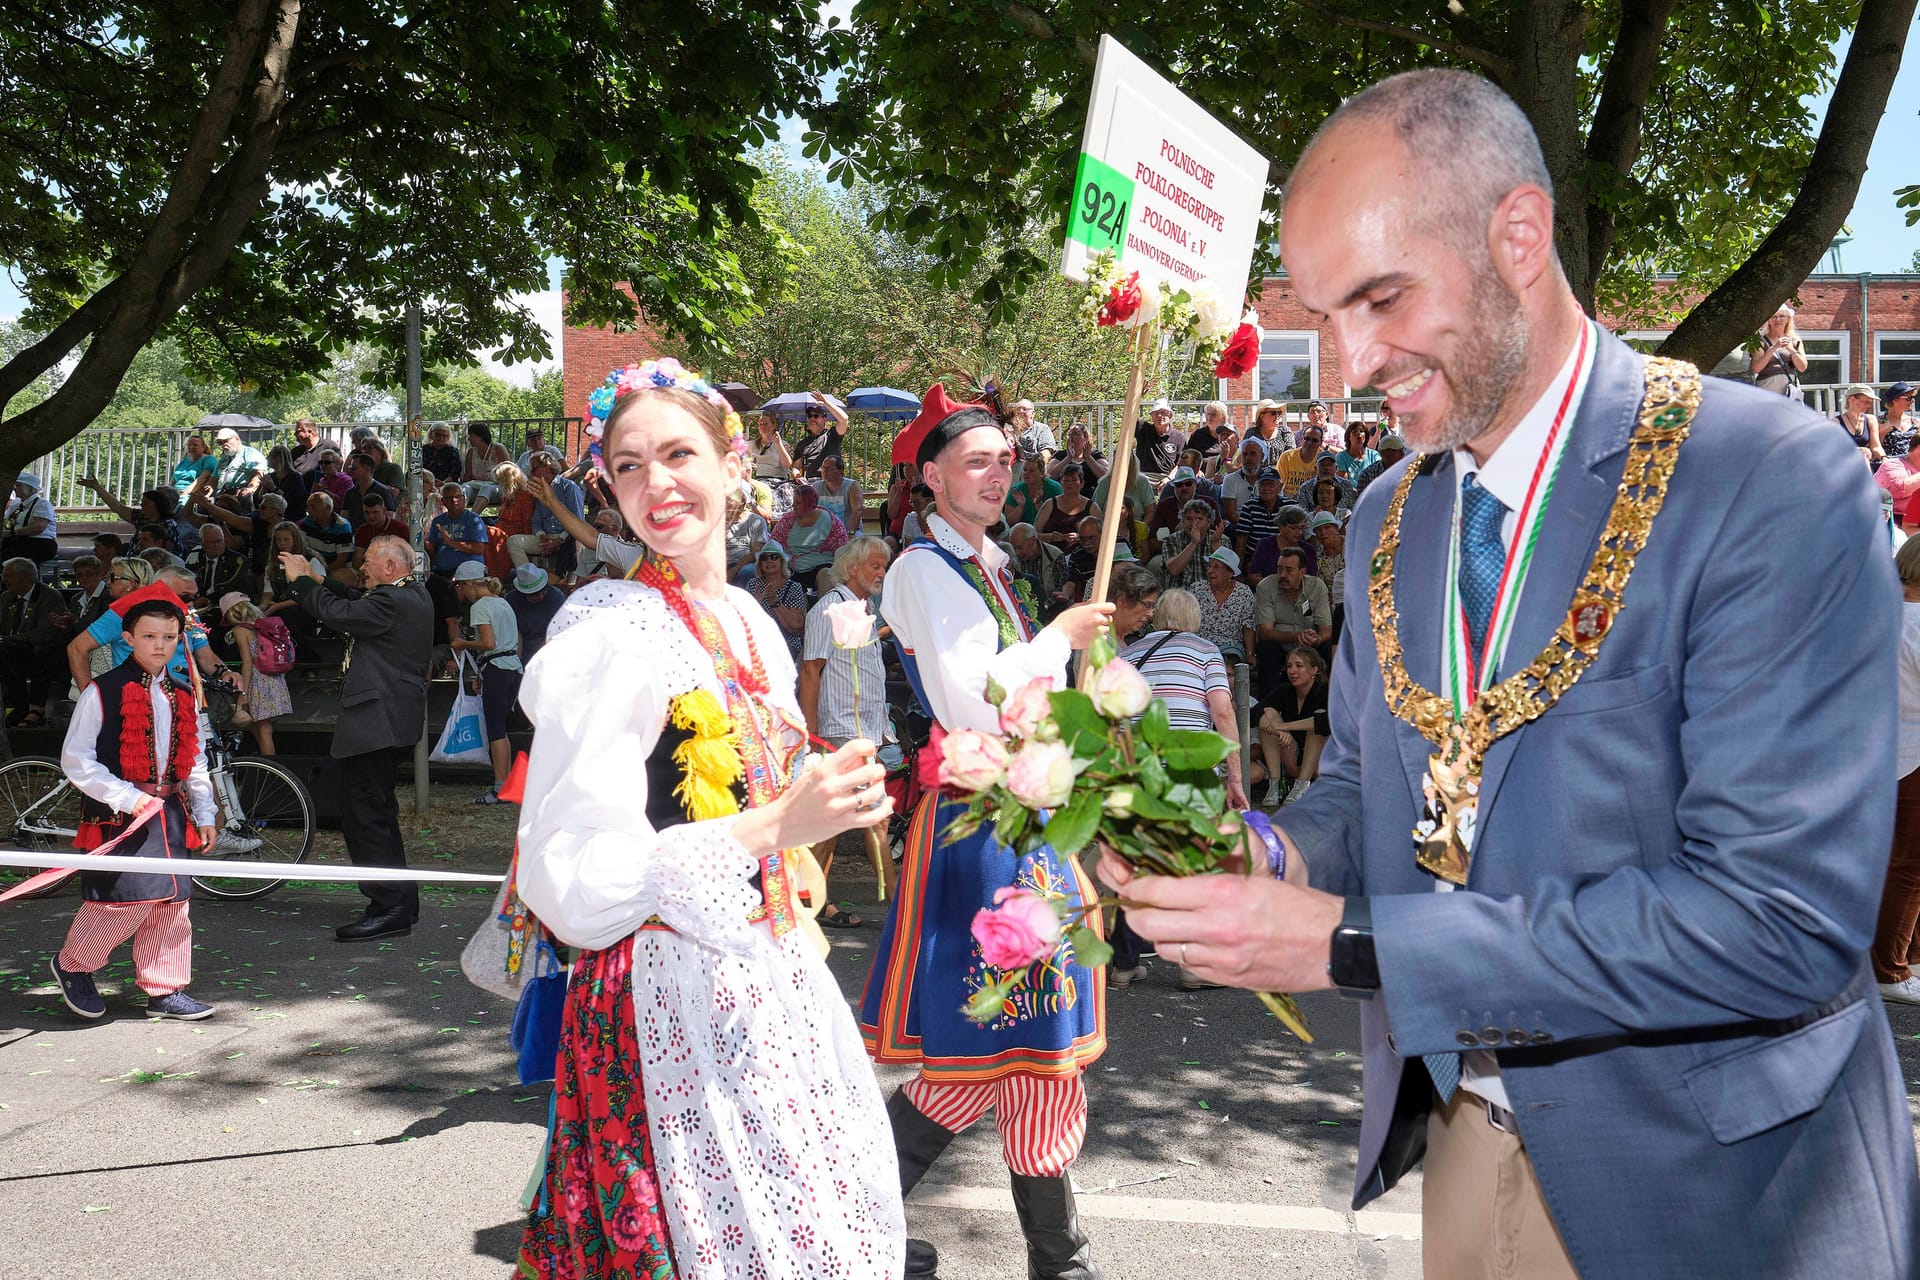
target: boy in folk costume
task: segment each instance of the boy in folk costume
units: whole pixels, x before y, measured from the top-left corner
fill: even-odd
[[[154,873],[81,872],[83,903],[51,968],[65,1003],[77,1016],[97,1020],[107,1009],[92,977],[119,944],[131,938],[137,986],[148,995],[148,1014],[184,1020],[203,1019],[215,1010],[185,992],[191,976],[190,871],[165,865],[213,842],[216,811],[193,692],[167,671],[186,621],[180,606],[163,600],[148,600],[129,607],[123,621],[129,659],[91,683],[77,702],[60,757],[65,775],[85,797],[76,847],[93,850],[124,832],[136,816],[155,807],[159,809],[117,854],[155,859]]]
[[[993,839],[991,823],[965,838],[949,839],[944,830],[962,806],[929,791],[912,817],[900,880],[866,989],[860,1023],[868,1048],[878,1062],[919,1064],[920,1073],[888,1102],[903,1190],[909,1192],[957,1133],[993,1110],[1012,1179],[1033,1280],[1092,1280],[1100,1275],[1077,1219],[1068,1171],[1084,1140],[1087,1106],[1081,1072],[1104,1050],[1104,982],[1063,946],[1049,980],[990,1025],[976,1025],[960,1012],[970,996],[995,977],[969,932],[969,922],[1002,888],[1016,884],[1077,903],[1093,900],[1091,886],[1076,863],[1047,849],[1022,857]],[[926,536],[909,544],[886,576],[880,613],[894,630],[914,692],[942,729],[999,732],[998,712],[984,699],[989,676],[1008,691],[1048,676],[1065,688],[1067,661],[1105,626],[1114,606],[1103,602],[1070,607],[1043,630],[1007,569],[1007,556],[985,534],[1000,512],[1012,479],[1012,449],[993,412],[978,404],[955,404],[938,383],[929,390],[921,414],[894,442],[893,461],[913,464],[936,497]],[[937,1260],[930,1246],[910,1240],[907,1275],[931,1275]]]

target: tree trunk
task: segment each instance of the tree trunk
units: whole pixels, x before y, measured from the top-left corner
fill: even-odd
[[[1787,213],[1754,253],[1727,280],[1695,306],[1661,345],[1660,352],[1709,368],[1759,329],[1772,311],[1792,294],[1815,268],[1853,204],[1865,172],[1868,152],[1900,66],[1904,41],[1915,14],[1916,0],[1865,0],[1805,178]]]
[[[1584,50],[1587,17],[1579,0],[1541,0],[1517,6],[1512,34],[1511,78],[1502,84],[1533,123],[1554,188],[1556,245],[1568,280],[1583,308],[1592,313],[1593,283],[1599,265],[1588,258],[1586,148],[1581,129],[1581,90],[1577,64]]]

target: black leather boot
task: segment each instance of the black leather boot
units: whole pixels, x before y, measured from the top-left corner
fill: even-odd
[[[1029,1280],[1102,1280],[1102,1273],[1092,1260],[1090,1243],[1078,1224],[1076,1204],[1070,1177],[1065,1173],[1055,1177],[1034,1177],[1012,1174],[1013,1197],[1026,1239],[1029,1263]]]
[[[887,1109],[894,1137],[903,1198],[917,1185],[931,1165],[957,1135],[928,1118],[916,1108],[901,1090],[897,1089],[888,1101]],[[928,1242],[909,1237],[906,1249],[905,1275],[909,1277],[935,1276],[938,1262],[937,1250]]]

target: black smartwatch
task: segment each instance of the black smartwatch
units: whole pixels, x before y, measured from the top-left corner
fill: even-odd
[[[1380,986],[1371,917],[1370,899],[1362,896],[1345,898],[1342,918],[1332,935],[1327,974],[1341,995],[1354,999],[1370,999]]]

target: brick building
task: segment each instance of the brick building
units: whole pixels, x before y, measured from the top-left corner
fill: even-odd
[[[659,334],[643,320],[641,326],[630,332],[622,333],[603,327],[579,327],[563,323],[560,338],[560,354],[563,376],[563,414],[585,418],[588,397],[612,369],[656,358],[661,354]],[[582,443],[574,441],[568,456],[577,456]]]
[[[1810,366],[1802,381],[1808,386],[1863,381],[1880,384],[1901,380],[1920,382],[1920,275],[1815,275],[1805,281],[1796,298],[1797,326],[1806,343]],[[1336,398],[1352,394],[1342,377],[1336,343],[1329,328],[1317,324],[1293,296],[1285,275],[1266,278],[1255,304],[1262,326],[1262,360],[1256,373],[1229,383],[1223,398],[1230,400]],[[1658,341],[1667,331],[1628,329],[1621,333],[1630,340]],[[1685,300],[1686,307],[1699,299],[1696,295]]]

